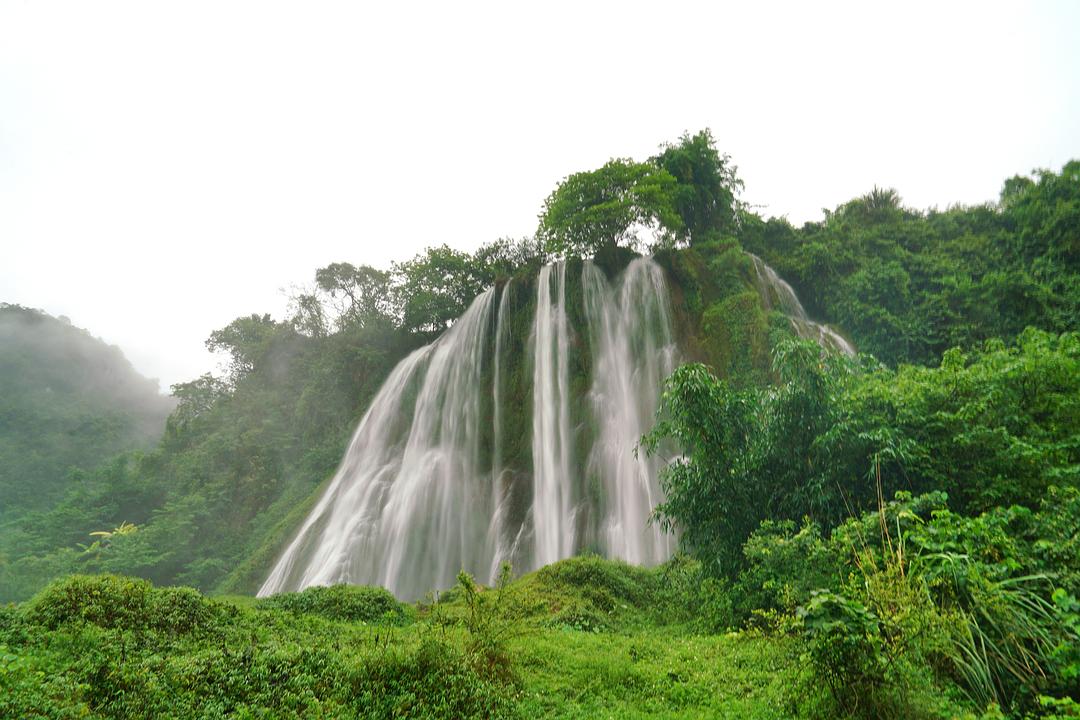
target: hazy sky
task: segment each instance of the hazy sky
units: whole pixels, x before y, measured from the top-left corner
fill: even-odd
[[[286,288],[311,282],[315,269],[337,260],[385,266],[436,243],[469,250],[496,237],[531,234],[541,202],[561,177],[619,156],[643,159],[684,132],[709,127],[746,182],[745,200],[801,223],[877,185],[897,187],[908,206],[923,207],[993,200],[1006,177],[1080,157],[1080,2],[858,2],[818,7],[819,3],[537,2],[529,10],[521,3],[149,2],[0,2],[0,300],[40,307],[121,346],[139,370],[168,384],[189,379],[215,366],[202,344],[210,332],[244,313],[284,314]]]

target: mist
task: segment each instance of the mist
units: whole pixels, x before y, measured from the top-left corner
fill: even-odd
[[[22,506],[45,507],[63,491],[72,468],[91,469],[117,452],[155,446],[164,431],[166,418],[175,406],[175,400],[160,393],[157,382],[139,375],[118,347],[108,345],[63,317],[57,319],[41,311],[0,302],[0,506],[0,514]]]
[[[202,344],[211,331],[252,312],[283,315],[290,286],[306,282],[316,268],[338,261],[384,267],[439,243],[466,251],[499,237],[532,234],[542,201],[562,177],[618,157],[646,157],[684,132],[709,127],[745,181],[744,200],[758,211],[803,223],[877,185],[896,188],[912,208],[995,201],[1002,179],[1040,167],[1056,169],[1079,152],[1080,86],[1076,81],[1080,11],[1075,3],[906,3],[902,8],[846,3],[810,7],[785,3],[739,7],[674,3],[663,8],[633,3],[547,4],[541,9],[497,5],[378,7],[329,2],[316,8],[258,3],[159,5],[122,3],[8,3],[0,11],[0,299],[64,315],[123,349],[139,371],[169,387],[216,367]]]

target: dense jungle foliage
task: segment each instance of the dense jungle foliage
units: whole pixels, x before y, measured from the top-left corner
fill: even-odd
[[[440,246],[385,271],[341,262],[319,269],[311,289],[296,293],[287,319],[246,316],[211,334],[207,344],[227,359],[227,371],[174,386],[177,403],[158,445],[55,480],[68,486],[62,498],[0,525],[0,601],[23,601],[0,611],[0,715],[56,717],[329,716],[382,717],[732,717],[973,718],[1080,717],[1080,258],[1080,163],[1007,180],[997,203],[922,212],[903,207],[895,190],[876,189],[797,229],[783,219],[761,217],[740,203],[737,170],[705,131],[666,146],[645,162],[622,159],[567,177],[545,201],[535,239],[496,241],[471,254]],[[654,519],[679,534],[684,554],[653,570],[587,557],[568,560],[486,590],[464,575],[451,591],[409,608],[377,588],[319,588],[259,601],[238,597],[210,600],[192,590],[157,587],[124,575],[215,592],[251,593],[333,469],[353,426],[394,363],[447,327],[482,288],[516,277],[526,280],[551,256],[591,255],[610,274],[647,249],[667,272],[685,364],[670,378],[656,427],[643,441],[641,452],[677,453],[661,478],[667,494]],[[766,299],[749,251],[763,258],[794,286],[811,316],[829,323],[861,351],[850,359],[796,338],[791,321]],[[516,321],[522,336],[532,307],[521,299]]]
[[[761,256],[793,285],[810,314],[836,324],[857,341],[860,350],[891,364],[906,362],[933,364],[952,347],[969,348],[993,337],[1008,341],[1030,326],[1055,332],[1076,331],[1080,308],[1080,161],[1071,161],[1059,173],[1043,170],[1030,177],[1014,177],[1005,182],[997,204],[920,212],[903,207],[896,190],[878,188],[825,214],[824,221],[795,228],[783,219],[743,215],[739,238],[744,248]]]

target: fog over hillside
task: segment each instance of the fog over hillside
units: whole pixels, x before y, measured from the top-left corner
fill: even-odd
[[[63,491],[71,467],[90,469],[117,452],[151,446],[160,436],[175,400],[159,392],[158,382],[139,375],[118,347],[109,345],[61,317],[57,319],[41,311],[0,302],[0,516],[20,507],[43,509]]]

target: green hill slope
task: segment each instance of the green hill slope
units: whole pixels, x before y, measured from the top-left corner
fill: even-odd
[[[70,468],[92,469],[114,454],[154,444],[175,402],[158,392],[157,383],[138,374],[117,347],[108,345],[66,321],[19,305],[0,304],[0,521],[21,512],[47,509],[58,501],[68,488]]]

